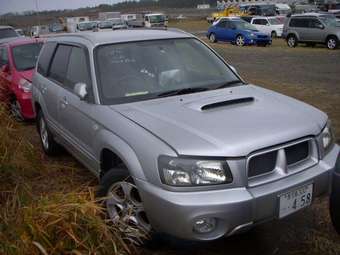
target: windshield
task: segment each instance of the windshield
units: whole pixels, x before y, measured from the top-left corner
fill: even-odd
[[[97,69],[98,85],[100,95],[102,103],[107,105],[114,104],[131,102],[156,98],[169,92],[186,89],[214,89],[229,83],[242,83],[239,79],[222,60],[218,57],[206,46],[196,39],[170,39],[166,40],[158,40],[98,46],[95,51],[95,57]]]
[[[100,28],[103,28],[112,27],[113,22],[111,21],[103,21],[105,22],[100,22]]]
[[[152,15],[154,16],[149,16],[150,22],[153,23],[160,23],[165,21],[165,16],[163,15]]]
[[[280,20],[276,18],[268,18],[269,23],[272,25],[280,25],[284,23]]]
[[[12,52],[15,66],[18,71],[22,71],[34,69],[36,64],[37,59],[42,46],[42,43],[34,43],[30,44],[27,44],[13,47]]]
[[[257,28],[254,26],[250,24],[249,23],[242,20],[235,20],[237,21],[232,21],[234,25],[235,23],[236,28],[240,30],[250,30],[257,31]]]
[[[323,16],[320,16],[319,19],[327,26],[339,26],[339,23],[337,21],[335,16],[327,15]]]
[[[78,24],[79,30],[91,30],[97,26],[97,23],[95,22],[90,22],[86,23],[82,23]]]
[[[4,29],[0,29],[0,39],[15,37],[18,37],[18,35],[15,31],[15,30],[8,28]]]

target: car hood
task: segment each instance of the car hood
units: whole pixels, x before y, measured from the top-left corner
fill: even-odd
[[[327,122],[327,115],[313,107],[289,97],[252,85],[247,85],[225,89],[139,102],[113,106],[111,108],[150,132],[170,146],[180,155],[211,156],[217,156],[236,157],[245,156],[256,150],[283,143],[303,137],[318,135]]]

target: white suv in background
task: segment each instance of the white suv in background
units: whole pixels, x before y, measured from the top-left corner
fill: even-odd
[[[269,35],[273,38],[282,36],[283,28],[284,24],[276,17],[253,17],[250,22],[252,24],[261,32],[265,33]]]

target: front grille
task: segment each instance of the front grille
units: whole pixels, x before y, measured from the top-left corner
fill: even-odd
[[[310,150],[310,144],[311,140],[305,140],[303,141],[278,147],[277,149],[268,150],[263,152],[256,153],[248,158],[247,168],[248,168],[248,178],[259,176],[273,172],[277,167],[284,168],[285,172],[292,168],[296,164],[310,158],[311,151]]]
[[[292,165],[302,161],[308,158],[309,154],[309,145],[308,141],[306,141],[301,143],[285,148],[285,150],[287,163],[288,165]]]
[[[258,35],[258,38],[263,39],[265,39],[269,37],[265,35],[264,35]]]
[[[259,155],[250,159],[248,167],[248,177],[252,177],[264,174],[272,171],[275,169],[277,156],[277,151],[273,151],[263,154]]]

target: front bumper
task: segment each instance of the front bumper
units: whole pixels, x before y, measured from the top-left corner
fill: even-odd
[[[270,38],[249,38],[245,40],[245,44],[248,45],[271,45],[272,43],[272,39]]]
[[[23,93],[19,95],[17,95],[17,99],[19,103],[21,108],[21,112],[22,116],[26,119],[33,119],[35,118],[35,114],[33,110],[32,103],[32,94],[30,93]]]
[[[317,197],[321,195],[329,193],[332,176],[339,150],[337,144],[318,164],[304,171],[280,180],[251,188],[243,187],[221,190],[202,191],[190,192],[178,192],[168,191],[141,180],[135,180],[140,192],[147,215],[153,227],[156,231],[166,233],[183,239],[200,240],[213,240],[225,235],[231,235],[249,228],[262,222],[278,218],[278,196],[293,188],[312,183],[314,184],[313,197]],[[218,221],[215,230],[209,233],[204,234],[200,234],[194,231],[193,226],[195,221],[208,217],[213,217]]]

